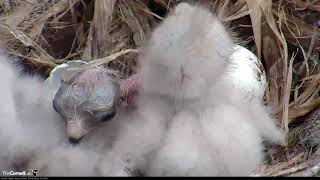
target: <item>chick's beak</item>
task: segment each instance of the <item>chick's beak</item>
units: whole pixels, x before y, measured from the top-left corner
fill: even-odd
[[[70,143],[73,144],[77,144],[81,139],[87,132],[76,123],[76,121],[72,120],[67,123],[67,135]]]

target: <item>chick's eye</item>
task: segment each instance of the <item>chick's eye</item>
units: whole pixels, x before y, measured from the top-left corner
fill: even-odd
[[[117,108],[113,107],[108,111],[102,112],[97,112],[95,115],[96,119],[100,122],[105,122],[111,120],[115,117],[116,113],[116,109]]]

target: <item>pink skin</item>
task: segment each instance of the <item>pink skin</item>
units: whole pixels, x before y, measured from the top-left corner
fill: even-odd
[[[135,105],[134,104],[134,100],[135,96],[139,94],[141,90],[141,86],[142,80],[139,74],[137,74],[139,73],[135,74],[126,79],[120,81],[121,96],[120,99],[120,105],[125,106]]]

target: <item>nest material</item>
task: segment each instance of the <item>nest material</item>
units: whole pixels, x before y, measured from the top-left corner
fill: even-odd
[[[318,148],[320,140],[319,130],[320,124],[319,118],[310,117],[310,113],[314,111],[319,114],[320,99],[319,95],[320,85],[320,29],[320,1],[304,0],[232,0],[218,1],[214,0],[190,1],[204,4],[212,9],[217,8],[221,10],[223,21],[231,27],[238,35],[243,45],[252,51],[262,60],[267,76],[269,85],[266,97],[268,104],[274,108],[280,125],[288,134],[288,146],[280,149],[271,156],[272,162],[268,162],[257,171],[260,175],[280,176],[300,174],[301,175],[317,163],[320,154]],[[121,72],[124,77],[128,77],[136,71],[137,48],[141,46],[143,42],[153,29],[179,1],[175,0],[110,0],[106,1],[82,0],[1,0],[0,5],[0,48],[5,49],[31,72],[40,74],[46,77],[53,67],[69,60],[80,59],[90,61],[88,67],[103,65]]]

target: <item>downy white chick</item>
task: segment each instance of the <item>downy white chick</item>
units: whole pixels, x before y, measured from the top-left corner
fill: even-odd
[[[262,151],[261,139],[257,131],[246,119],[246,115],[234,107],[226,105],[220,105],[213,108],[208,108],[201,112],[197,113],[192,111],[184,110],[180,112],[174,117],[167,136],[163,144],[155,154],[155,158],[151,162],[150,167],[146,172],[148,176],[244,176],[249,175],[252,170],[263,160]]]
[[[52,109],[48,102],[43,102],[41,98],[42,86],[40,79],[36,77],[19,77],[20,70],[12,65],[6,56],[2,55],[0,57],[0,80],[2,87],[0,102],[2,108],[0,110],[0,120],[1,124],[0,129],[0,169],[5,170],[24,170],[31,159],[39,152],[45,152],[52,148],[57,146],[62,141],[64,141],[65,137],[63,130],[64,129],[62,121],[56,113]]]
[[[275,125],[273,120],[266,111],[259,100],[249,103],[243,100],[236,90],[229,89],[228,82],[221,81],[229,64],[228,59],[232,52],[234,45],[232,38],[217,17],[213,16],[207,9],[197,6],[192,6],[186,3],[180,3],[153,33],[139,60],[141,64],[142,89],[145,94],[160,95],[175,101],[171,106],[176,112],[168,133],[161,146],[145,172],[150,176],[199,176],[203,175],[220,176],[229,175],[233,176],[242,175],[249,175],[263,159],[262,144],[263,139],[278,143],[283,143],[284,139],[282,134]]]
[[[30,169],[37,169],[40,176],[94,176],[99,175],[99,158],[103,157],[105,153],[97,150],[86,148],[78,148],[70,145],[67,138],[65,121],[61,119],[59,115],[53,109],[52,102],[46,96],[46,92],[42,84],[42,80],[36,76],[32,77],[27,75],[18,76],[21,72],[19,68],[11,64],[9,59],[2,54],[0,57],[0,80],[2,87],[0,102],[2,108],[0,110],[0,169],[3,171],[27,171]],[[99,139],[106,138],[103,133]]]
[[[88,149],[75,147],[69,144],[62,144],[52,148],[46,152],[42,151],[40,152],[34,157],[30,161],[27,167],[31,169],[38,169],[37,175],[40,176],[101,176],[99,169],[99,159],[102,155],[95,151],[89,150]]]
[[[168,17],[166,17],[160,26],[154,30],[150,39],[145,46],[141,56],[138,60],[140,64],[140,73],[142,77],[142,88],[144,93],[148,93],[166,96],[176,100],[195,100],[197,101],[206,99],[210,86],[218,80],[224,72],[228,63],[226,59],[232,54],[231,49],[234,45],[232,40],[217,18],[213,17],[211,13],[198,7],[193,7],[186,3],[180,3]]]

